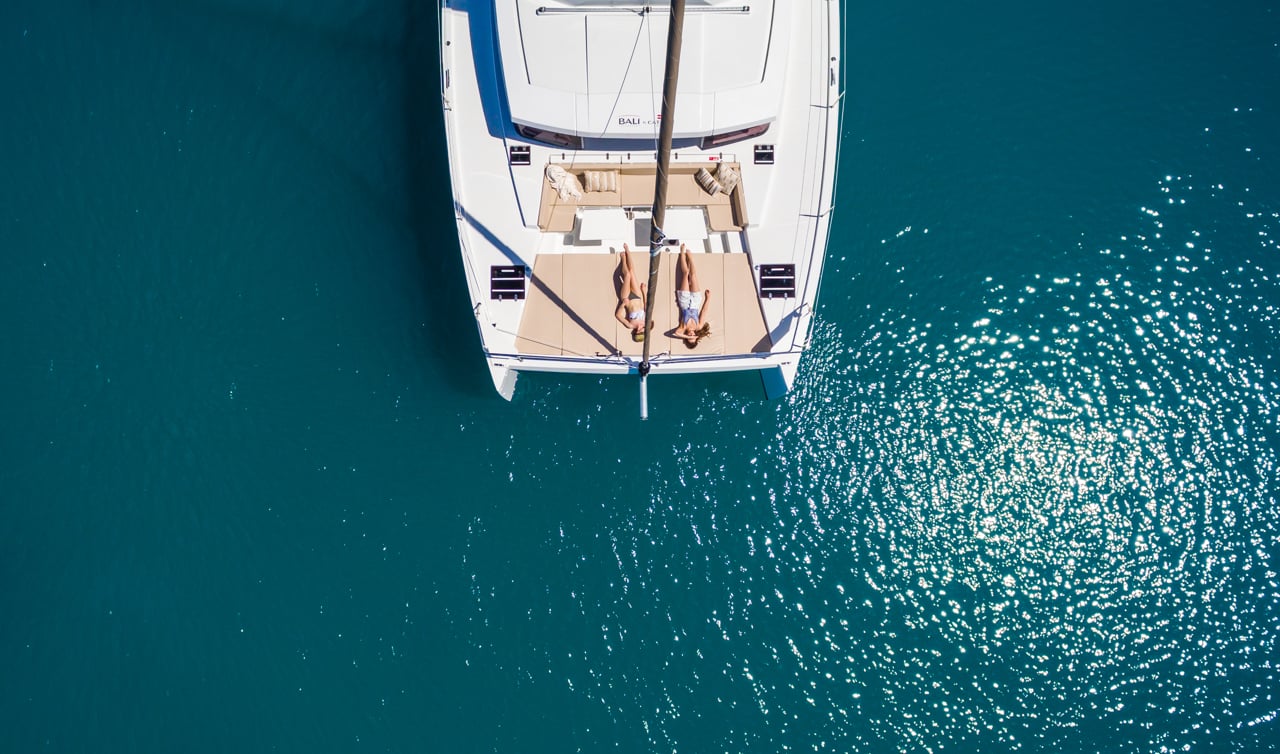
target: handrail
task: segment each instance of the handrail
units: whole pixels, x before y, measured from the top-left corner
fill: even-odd
[[[583,364],[624,364],[638,367],[639,362],[626,355],[616,354],[595,357],[577,356],[557,356],[486,351],[485,356],[491,359],[509,359],[521,362],[574,363]],[[691,363],[707,363],[748,360],[766,361],[777,356],[802,355],[805,349],[793,347],[786,350],[754,353],[711,355],[702,356],[690,355],[672,356],[668,353],[659,354],[650,358],[651,364]]]
[[[620,14],[618,13],[645,15],[667,11],[671,8],[671,4],[648,4],[624,6],[620,5],[604,5],[585,4],[575,7],[557,7],[541,6],[536,9],[536,15],[552,15],[597,13],[602,14]],[[749,4],[739,6],[696,6],[686,12],[706,14],[718,13],[725,14],[748,14],[752,10]]]
[[[839,104],[836,134],[827,133],[824,141],[823,152],[829,149],[834,137],[834,157],[835,167],[831,176],[832,183],[830,205],[811,216],[819,221],[814,229],[813,244],[817,244],[817,235],[822,219],[830,217],[836,203],[836,191],[838,186],[839,156],[841,141],[839,127],[844,121],[845,89],[847,81],[845,47],[847,43],[847,14],[839,13],[840,24],[838,45],[839,79],[839,92],[834,99],[828,99],[824,109],[829,111],[834,102]],[[820,273],[815,281],[814,268],[818,255],[810,253],[801,301],[815,300],[820,281]],[[806,347],[811,337],[812,321],[801,330],[804,313],[801,306],[792,313],[797,316],[795,326],[791,328],[792,336],[792,348],[803,337],[802,349]],[[832,0],[827,5],[827,21],[829,30],[833,6],[839,12],[839,5]],[[826,230],[827,240],[829,246],[831,226],[828,218]],[[830,30],[825,39],[830,42]],[[811,307],[808,313],[811,317],[814,311]]]
[[[455,229],[466,275],[468,279],[469,287],[478,292],[483,291],[481,279],[474,269],[472,256],[462,224],[467,222],[464,211],[455,194],[453,205],[455,220]],[[437,49],[441,51],[449,49],[444,43],[445,34],[444,15],[445,7],[443,2],[438,9],[437,27],[438,39]],[[448,164],[452,192],[459,184],[458,167],[451,154]],[[442,52],[441,61],[442,76],[440,84],[442,100],[448,101],[444,91],[449,80],[444,77],[445,66]],[[450,120],[453,107],[444,108],[443,116],[447,137],[451,128]],[[482,305],[477,305],[474,312],[478,320]],[[493,323],[491,317],[488,322]]]

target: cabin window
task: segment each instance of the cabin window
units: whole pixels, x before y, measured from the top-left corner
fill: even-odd
[[[563,134],[522,124],[516,124],[516,128],[519,134],[529,139],[554,146],[565,147],[575,149],[581,149],[583,145],[583,139],[579,136]]]
[[[770,124],[766,123],[740,130],[704,137],[701,142],[701,148],[705,150],[712,149],[762,135],[768,130]]]

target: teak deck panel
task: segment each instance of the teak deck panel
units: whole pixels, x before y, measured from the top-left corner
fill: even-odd
[[[621,258],[619,253],[582,253],[540,254],[535,262],[517,338],[517,349],[520,354],[553,356],[604,357],[620,354],[631,357],[642,356],[643,344],[634,342],[628,329],[614,318],[621,281]],[[756,293],[754,276],[747,254],[695,252],[694,263],[701,286],[712,291],[708,316],[713,332],[693,350],[670,334],[678,323],[675,296],[678,256],[673,250],[659,256],[658,297],[655,307],[650,356],[669,354],[670,358],[769,352],[771,344]],[[632,251],[633,267],[643,283],[648,280],[648,253]]]

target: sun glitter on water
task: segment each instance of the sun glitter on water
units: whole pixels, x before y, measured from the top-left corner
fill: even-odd
[[[1186,229],[1187,241],[1171,242],[1160,212],[1143,208],[1151,227],[1100,253],[1128,261],[1096,280],[1079,274],[1033,280],[1015,290],[991,281],[988,314],[943,340],[936,329],[890,313],[880,323],[884,337],[843,365],[834,353],[827,365],[862,383],[860,394],[833,412],[817,379],[794,404],[811,415],[797,425],[789,449],[810,455],[801,464],[829,462],[832,445],[808,442],[812,427],[846,420],[845,438],[869,438],[839,460],[848,479],[822,485],[824,497],[845,501],[846,534],[855,542],[856,563],[871,592],[863,607],[883,606],[887,624],[901,623],[913,638],[897,651],[872,656],[887,693],[910,697],[937,730],[928,732],[905,714],[885,714],[879,723],[883,737],[930,746],[989,730],[1017,749],[1020,742],[1065,743],[1081,725],[1114,730],[1127,741],[1156,749],[1201,741],[1225,727],[1273,719],[1279,706],[1267,694],[1273,677],[1264,660],[1276,652],[1276,413],[1280,392],[1264,345],[1278,342],[1272,215],[1259,224],[1260,250],[1219,253],[1200,230]],[[1160,187],[1180,207],[1191,186],[1170,176]],[[920,641],[936,645],[936,655],[911,647]],[[1132,262],[1156,259],[1148,275]]]
[[[1271,695],[1277,646],[1277,408],[1280,392],[1266,346],[1280,343],[1273,215],[1240,208],[1262,239],[1258,249],[1216,249],[1240,241],[1188,226],[1179,212],[1192,185],[1173,176],[1159,186],[1174,208],[1163,213],[1143,208],[1143,227],[1096,254],[1106,274],[1049,273],[1018,283],[989,280],[981,316],[955,327],[888,310],[860,345],[847,345],[834,323],[822,324],[797,391],[779,411],[790,414],[749,480],[726,476],[715,455],[734,452],[733,438],[719,437],[702,448],[680,448],[648,512],[618,519],[610,536],[624,591],[613,603],[581,602],[584,616],[604,615],[610,626],[594,661],[581,661],[579,686],[619,716],[639,707],[652,745],[678,747],[691,737],[679,713],[710,697],[743,727],[724,732],[723,746],[770,720],[762,746],[803,743],[810,750],[870,751],[890,747],[939,751],[996,745],[1009,750],[1067,748],[1086,734],[1125,749],[1161,751],[1204,742],[1230,728],[1261,732],[1280,708]],[[621,688],[610,680],[642,673],[646,666],[617,647],[636,604],[652,604],[678,640],[646,648],[644,657],[665,667],[661,689]],[[708,422],[732,397],[709,395]],[[1209,188],[1216,209],[1229,198],[1220,188]]]
[[[1276,558],[1280,388],[1272,355],[1280,352],[1280,288],[1274,232],[1280,219],[1227,189],[1172,177],[1159,183],[1160,209],[1144,206],[1124,234],[1079,252],[1073,267],[986,281],[962,322],[951,312],[889,306],[859,334],[822,320],[795,392],[783,404],[759,404],[754,396],[707,392],[665,457],[644,472],[648,506],[625,500],[586,501],[548,537],[547,547],[572,588],[565,594],[532,572],[528,598],[478,598],[475,625],[516,623],[532,631],[530,650],[515,661],[520,678],[563,678],[571,694],[648,750],[706,751],[1077,750],[1083,741],[1121,751],[1173,751],[1228,739],[1240,751],[1266,740],[1280,707],[1274,696],[1280,586]],[[476,573],[476,594],[498,593],[494,576]],[[488,628],[473,636],[481,658],[496,637]],[[551,446],[545,452],[572,466],[573,452]],[[740,419],[756,411],[758,435]],[[1200,222],[1236,213],[1240,222]],[[482,548],[488,536],[478,528],[472,544]],[[571,631],[573,651],[559,651]]]

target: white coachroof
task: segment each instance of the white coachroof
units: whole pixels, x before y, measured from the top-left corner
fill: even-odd
[[[581,137],[651,139],[657,134],[667,37],[666,6],[605,0],[497,0],[495,18],[510,119],[519,124]],[[774,14],[774,3],[757,0],[693,0],[688,3],[684,25],[675,138],[691,138],[726,133],[773,121],[778,114],[786,72],[789,13]]]

